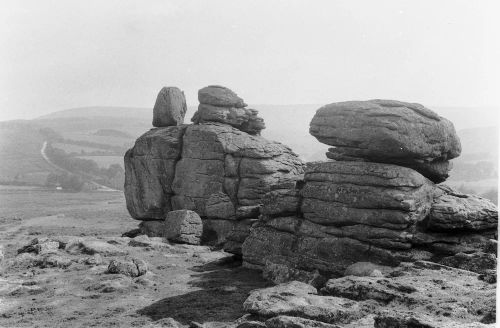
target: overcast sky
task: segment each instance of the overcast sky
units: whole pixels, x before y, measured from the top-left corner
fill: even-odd
[[[325,103],[356,99],[389,98],[439,106],[490,106],[499,104],[500,70],[499,1],[418,0],[367,1],[274,1],[270,0],[254,1],[198,1],[64,0],[0,1],[0,119],[31,118],[60,109],[97,105],[152,107],[157,93],[162,86],[177,86],[184,90],[189,104],[197,104],[196,92],[199,88],[211,84],[220,84],[230,87],[251,104],[278,104]]]

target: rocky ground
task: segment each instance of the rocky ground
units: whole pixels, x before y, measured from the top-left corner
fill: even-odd
[[[3,259],[0,280],[0,327],[293,327],[493,327],[496,316],[495,306],[496,276],[471,272],[423,261],[402,264],[394,268],[361,263],[349,268],[345,277],[310,282],[315,286],[296,281],[275,285],[263,279],[260,272],[240,267],[241,263],[230,254],[205,246],[171,244],[160,238],[141,236],[121,237],[122,233],[137,227],[137,221],[126,219],[123,196],[119,193],[105,192],[79,194],[37,190],[25,191],[1,190]],[[267,278],[276,282],[292,280],[275,267],[265,274]],[[19,204],[31,204],[16,211]]]
[[[134,327],[167,326],[171,318],[186,326],[192,321],[205,323],[211,327],[221,327],[245,314],[242,305],[251,290],[269,285],[258,272],[241,268],[231,255],[205,246],[172,245],[157,239],[120,237],[122,233],[137,227],[138,222],[132,219],[128,220],[122,193],[109,192],[87,193],[63,193],[40,190],[10,190],[0,190],[0,199],[2,218],[0,231],[4,257],[1,263],[0,290],[0,327]],[[140,259],[147,263],[147,273],[137,277],[121,274],[108,273],[109,263],[113,260],[123,261],[127,259]],[[25,248],[25,252],[18,254],[18,250],[31,243],[35,244]]]

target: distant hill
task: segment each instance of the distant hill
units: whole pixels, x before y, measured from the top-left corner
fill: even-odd
[[[46,177],[53,169],[45,163],[39,152],[45,137],[38,132],[43,128],[50,128],[63,139],[53,142],[53,146],[64,151],[74,157],[95,161],[99,167],[106,168],[113,164],[123,165],[123,153],[132,146],[136,138],[151,128],[152,108],[112,107],[96,107],[75,108],[59,111],[30,120],[0,122],[0,183],[11,181],[20,181],[29,184],[43,184]],[[496,184],[498,161],[498,140],[497,111],[488,108],[438,107],[433,109],[453,122],[459,132],[463,148],[462,156],[456,160],[456,168],[451,175],[451,183],[457,186],[481,185],[481,192]],[[320,143],[309,134],[309,123],[315,112],[322,105],[312,104],[303,105],[250,105],[250,107],[258,109],[266,124],[266,129],[261,132],[264,137],[287,144],[306,161],[323,160],[328,146]],[[477,171],[479,167],[485,175],[494,175],[495,179],[482,179],[490,181],[482,185],[483,181],[465,181],[478,178],[468,170]],[[189,106],[185,120],[188,124],[197,107]]]

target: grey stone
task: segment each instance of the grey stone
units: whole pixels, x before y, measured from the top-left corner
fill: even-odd
[[[163,87],[158,94],[153,111],[153,126],[158,127],[164,127],[182,125],[184,121],[184,117],[187,110],[186,100],[183,91],[176,87]]]
[[[229,89],[225,87],[216,85],[212,85],[203,88],[198,91],[198,99],[201,104],[214,105],[212,106],[229,107],[242,108],[248,106],[244,102],[242,98],[238,97],[236,93]]]
[[[165,219],[164,229],[164,236],[169,240],[174,242],[191,244],[194,245],[198,245],[203,232],[203,226],[201,218],[196,212],[188,210],[179,210],[175,211],[172,211],[168,213]]]
[[[448,161],[460,155],[461,146],[452,123],[419,104],[407,103],[391,100],[371,100],[369,101],[350,101],[330,104],[318,109],[310,125],[310,133],[321,142],[336,147],[329,150],[329,157],[338,160],[365,160],[376,162],[396,164],[409,167],[414,169],[435,182],[442,182],[447,178],[450,167]]]

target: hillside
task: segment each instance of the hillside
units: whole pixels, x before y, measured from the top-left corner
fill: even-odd
[[[43,160],[39,150],[47,137],[39,133],[41,128],[51,128],[58,136],[52,142],[53,147],[64,151],[70,157],[93,161],[101,169],[106,169],[114,163],[123,167],[123,153],[134,144],[135,139],[151,127],[152,110],[147,108],[111,107],[86,107],[59,111],[31,120],[0,122],[0,149],[3,154],[0,158],[0,180],[2,184],[13,183],[44,185],[48,174],[55,170]],[[453,186],[484,193],[495,187],[497,182],[498,152],[498,126],[490,126],[495,123],[496,112],[488,108],[470,108],[449,107],[445,108],[434,108],[437,112],[453,121],[458,130],[462,143],[462,156],[454,161],[455,168],[451,174],[450,182]],[[289,146],[306,161],[323,160],[328,147],[318,142],[309,133],[309,123],[316,110],[322,106],[311,104],[305,105],[254,105],[265,119],[266,127],[262,134],[266,138],[282,142]],[[190,106],[186,115],[186,123],[189,123],[195,108]]]

